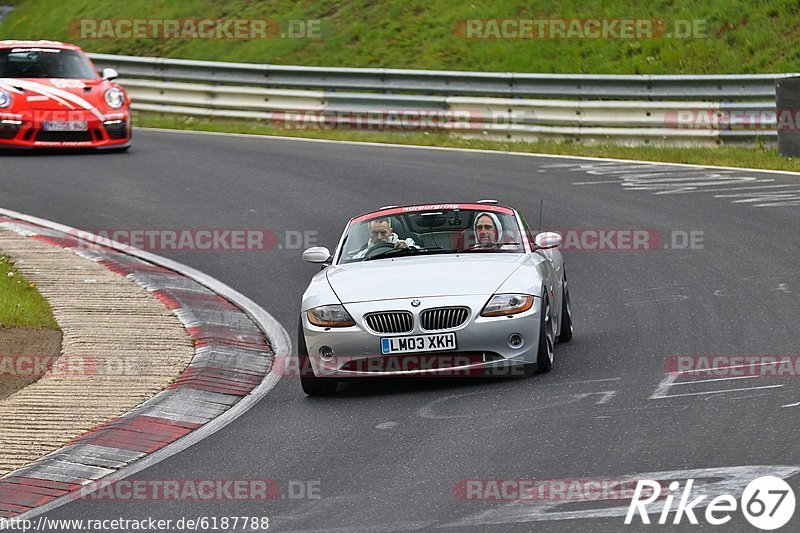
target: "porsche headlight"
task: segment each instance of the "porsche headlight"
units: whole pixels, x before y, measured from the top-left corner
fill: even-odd
[[[11,98],[10,94],[6,91],[2,89],[0,89],[0,108],[6,108],[10,106],[11,102]]]
[[[118,109],[122,107],[125,103],[125,99],[123,91],[117,88],[111,88],[106,91],[104,96],[106,102],[111,108]]]
[[[309,322],[316,326],[323,327],[346,327],[355,325],[355,323],[342,305],[325,305],[308,310],[307,315]]]
[[[482,311],[481,316],[488,317],[512,315],[524,312],[528,310],[533,306],[534,300],[533,296],[525,294],[496,294],[491,298]]]

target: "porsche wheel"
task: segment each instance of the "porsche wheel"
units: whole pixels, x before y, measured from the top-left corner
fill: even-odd
[[[329,395],[336,392],[338,384],[335,379],[327,378],[320,378],[315,375],[311,366],[301,322],[298,328],[298,371],[300,375],[301,386],[305,394],[312,396],[320,396]]]

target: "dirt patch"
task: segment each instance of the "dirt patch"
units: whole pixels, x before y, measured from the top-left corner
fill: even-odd
[[[61,354],[62,333],[58,330],[46,329],[0,328],[0,401],[39,379],[46,371],[50,369]]]

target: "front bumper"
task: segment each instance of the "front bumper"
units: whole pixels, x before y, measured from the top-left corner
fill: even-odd
[[[347,311],[356,322],[356,326],[341,328],[323,328],[312,325],[304,312],[301,318],[310,363],[316,377],[343,377],[439,375],[467,376],[494,369],[504,369],[520,364],[535,363],[537,359],[541,306],[541,299],[537,297],[532,308],[526,312],[506,317],[481,317],[480,313],[490,296],[476,295],[471,296],[423,298],[424,305],[416,308],[412,306],[409,298],[371,302],[344,304]],[[449,351],[418,352],[399,355],[382,355],[380,338],[455,332],[457,349]],[[471,309],[467,321],[457,328],[438,331],[423,331],[420,326],[420,313],[427,308],[462,306]],[[410,311],[415,319],[412,332],[399,334],[382,334],[371,331],[364,322],[365,314],[379,311]],[[513,334],[521,335],[523,342],[520,346],[512,346],[508,338]],[[323,347],[331,348],[332,355],[325,357],[321,354]]]
[[[100,149],[123,148],[131,144],[131,128],[129,112],[125,110],[103,116],[102,120],[90,111],[71,111],[66,115],[61,112],[35,111],[11,112],[0,110],[0,149],[78,149],[93,148]],[[83,121],[87,123],[87,131],[47,131],[44,123],[50,120]]]

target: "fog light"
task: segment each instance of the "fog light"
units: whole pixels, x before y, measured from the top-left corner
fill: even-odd
[[[333,357],[333,351],[331,347],[327,346],[322,346],[319,350],[320,357],[324,360],[328,361],[332,359]]]
[[[513,348],[517,348],[521,347],[524,343],[524,339],[522,335],[518,333],[513,333],[509,336],[508,341],[509,345]]]

